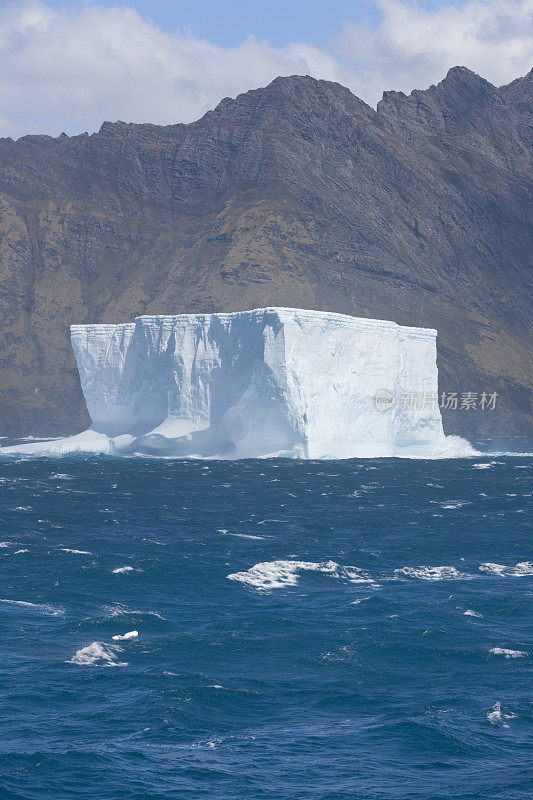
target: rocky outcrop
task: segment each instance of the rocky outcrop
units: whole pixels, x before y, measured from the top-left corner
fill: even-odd
[[[279,78],[267,87],[224,101],[194,124],[165,126],[105,122],[98,134],[69,137],[32,136],[0,140],[0,430],[5,435],[70,433],[89,424],[68,335],[70,323],[127,321],[141,314],[230,311],[266,306],[296,306],[392,320],[405,325],[438,328],[440,390],[448,392],[499,392],[495,411],[444,411],[445,432],[465,435],[526,432],[531,429],[531,230],[531,74],[498,89],[465,68],[455,67],[439,85],[410,94],[387,92],[375,111],[338,84],[304,77]]]

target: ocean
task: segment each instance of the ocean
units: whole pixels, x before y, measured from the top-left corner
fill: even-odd
[[[533,796],[528,758],[533,719],[530,699],[532,654],[531,615],[533,560],[530,535],[532,471],[529,457],[484,455],[477,458],[437,461],[373,460],[322,462],[278,460],[228,462],[70,456],[54,460],[13,458],[0,460],[0,800],[170,800],[310,800],[519,800]]]

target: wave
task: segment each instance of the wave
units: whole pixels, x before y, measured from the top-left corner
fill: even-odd
[[[468,574],[459,572],[454,566],[438,566],[434,567],[426,566],[418,567],[404,567],[394,570],[395,575],[418,579],[428,581],[457,580],[471,579],[473,576]]]
[[[128,666],[127,662],[118,662],[116,653],[123,650],[120,646],[106,644],[102,642],[95,641],[89,645],[78,650],[71,659],[65,662],[75,664],[81,666],[103,666],[107,667],[124,666]]]
[[[205,454],[191,452],[184,456],[182,446],[174,444],[179,440],[159,433],[155,434],[156,445],[153,432],[138,436],[126,433],[115,437],[89,429],[78,434],[60,439],[42,440],[34,440],[21,444],[0,446],[0,456],[8,458],[19,455],[25,458],[58,457],[70,455],[88,456],[97,455],[115,458],[154,458],[184,460],[216,461],[234,459],[222,453]],[[429,446],[428,443],[405,448],[385,445],[380,449],[362,442],[347,455],[342,447],[340,455],[328,452],[318,459],[322,461],[335,461],[356,458],[364,459],[385,458],[395,458],[413,460],[434,460],[464,458],[478,458],[484,454],[477,450],[465,439],[454,435],[441,437]],[[308,460],[301,447],[295,449],[274,451],[266,455],[258,452],[256,457],[264,460],[284,458],[285,459]]]
[[[509,725],[504,721],[507,719],[512,719],[516,718],[516,715],[511,713],[505,713],[502,711],[501,702],[497,701],[487,714],[487,718],[491,724],[509,729]]]
[[[64,609],[59,608],[46,604],[42,604],[19,600],[5,599],[0,599],[0,603],[17,606],[33,610],[38,613],[41,613],[52,616],[59,616],[65,614]]]
[[[479,566],[479,571],[501,577],[521,577],[533,575],[533,562],[531,561],[518,562],[514,567],[491,562],[484,563]]]
[[[340,566],[335,562],[329,561],[319,563],[313,562],[282,560],[277,560],[270,562],[261,562],[244,571],[227,575],[228,580],[238,581],[260,591],[267,591],[277,588],[283,588],[289,586],[297,586],[299,571],[316,571],[335,575]]]
[[[269,591],[276,588],[284,588],[298,585],[300,573],[305,571],[323,573],[350,583],[369,585],[373,588],[380,588],[369,573],[357,567],[351,566],[341,566],[337,562],[330,560],[319,562],[312,562],[296,560],[278,560],[270,562],[261,562],[244,571],[233,573],[226,577],[230,580],[238,581],[260,591]]]
[[[112,605],[102,607],[103,617],[110,619],[119,616],[152,616],[164,621],[165,621],[165,617],[160,612],[151,610],[146,611],[135,609],[130,609],[119,603]]]
[[[529,654],[524,651],[515,650],[504,648],[498,647],[494,647],[489,650],[489,652],[494,655],[503,655],[506,659],[515,658],[525,657]]]
[[[146,451],[142,447],[137,451],[133,446],[122,449],[121,437],[110,438],[92,431],[85,431],[84,434],[90,433],[93,437],[87,437],[82,434],[64,438],[43,441],[36,438],[25,444],[20,438],[17,444],[4,445],[0,444],[0,457],[18,463],[36,458],[51,458],[103,456],[110,459],[139,459],[219,462],[228,460],[227,456],[217,455],[187,454],[164,452],[159,453]],[[434,453],[396,452],[383,455],[369,454],[362,452],[355,455],[337,457],[331,454],[318,459],[323,462],[345,460],[361,460],[387,458],[418,461],[453,460],[459,459],[472,460],[482,457],[521,458],[533,458],[533,451],[508,450],[484,452],[476,449],[464,438],[446,435],[442,449]],[[282,451],[256,457],[262,460],[308,460],[298,451]],[[493,461],[488,463],[478,462],[471,466],[476,469],[488,469],[497,464],[506,462]],[[60,474],[49,477],[61,480],[68,480],[67,476]],[[248,460],[253,457],[246,458],[229,460]],[[136,439],[128,435],[127,439]]]
[[[355,600],[351,602],[351,605],[358,605],[372,598],[372,595],[368,595],[370,596],[365,596]]]
[[[228,579],[242,583],[260,591],[270,591],[277,588],[293,587],[298,585],[301,572],[317,572],[328,574],[337,579],[356,584],[363,584],[373,589],[382,588],[377,581],[404,580],[411,579],[432,582],[462,580],[474,580],[477,575],[461,571],[451,565],[430,566],[426,565],[400,567],[387,574],[373,575],[358,567],[347,565],[343,566],[332,560],[317,562],[303,561],[295,559],[279,559],[272,561],[260,562],[245,570],[229,574]],[[533,562],[522,562],[513,567],[507,567],[503,565],[486,563],[479,566],[479,570],[500,577],[519,577],[533,574]],[[481,614],[471,609],[462,612],[467,616],[483,618]]]

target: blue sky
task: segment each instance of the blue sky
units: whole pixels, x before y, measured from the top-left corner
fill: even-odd
[[[222,2],[209,0],[0,0],[0,136],[18,137],[27,133],[71,134],[96,131],[104,120],[147,121],[162,124],[193,121],[226,97],[268,84],[278,75],[302,74],[340,82],[368,103],[375,106],[386,89],[408,92],[442,80],[451,66],[467,66],[498,86],[528,72],[533,62],[533,0],[332,0],[328,3],[299,0],[237,0]]]
[[[317,2],[301,0],[230,0],[223,2],[212,0],[136,0],[122,3],[111,0],[95,0],[92,4],[105,6],[128,5],[136,9],[143,17],[150,18],[167,31],[174,31],[179,28],[190,28],[193,34],[223,46],[235,46],[250,34],[279,48],[291,41],[308,41],[321,46],[341,30],[343,23],[363,20],[374,26],[378,24],[379,12],[375,3],[368,0],[333,0]],[[423,0],[419,5],[429,9],[452,5],[463,6],[462,0],[454,3],[443,0]],[[80,0],[56,0],[49,4],[58,8],[78,8],[85,3]]]

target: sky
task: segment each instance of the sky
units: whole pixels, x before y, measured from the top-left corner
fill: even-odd
[[[451,66],[465,65],[498,86],[524,74],[533,66],[533,0],[329,0],[269,0],[194,0],[0,0],[0,136],[17,137],[28,133],[71,134],[97,130],[105,119],[166,124],[195,120],[225,97],[265,85],[278,75],[305,74],[342,83],[373,106],[387,89],[409,91],[441,81]]]

